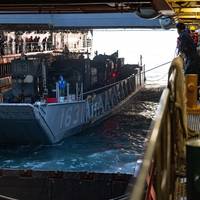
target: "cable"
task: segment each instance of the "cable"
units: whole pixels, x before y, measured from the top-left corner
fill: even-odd
[[[88,91],[83,93],[83,95],[86,95],[91,94],[98,91],[108,88],[117,84],[121,82],[123,80],[119,80],[121,81],[118,81],[114,83],[112,83],[108,85],[103,86],[103,87]],[[145,73],[153,70],[163,66],[167,64],[171,63],[171,61],[167,61],[169,62],[166,62],[150,69],[143,72],[141,72],[141,74],[145,74]],[[125,79],[131,78],[129,77]],[[135,74],[132,75],[135,76]]]
[[[168,74],[168,72],[166,73],[161,77],[157,79],[152,79],[154,80],[150,79],[152,80],[147,80],[151,82],[159,81],[165,78]]]
[[[148,70],[147,70],[144,72],[142,73],[145,73],[153,70],[163,66],[172,62],[173,61],[168,61],[168,62],[161,64]]]

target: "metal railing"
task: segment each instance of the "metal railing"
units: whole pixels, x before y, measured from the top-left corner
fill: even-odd
[[[31,41],[33,42],[12,42],[8,43],[6,42],[0,46],[1,49],[2,47],[1,53],[2,51],[3,55],[7,55],[18,54],[30,52],[40,52],[52,50],[55,47],[52,44],[52,42],[46,42],[48,41],[42,42],[37,42]]]
[[[83,93],[84,97],[85,97],[87,106],[86,107],[87,118],[87,122],[94,120],[94,121],[101,117],[106,113],[116,108],[122,104],[130,98],[134,93],[138,92],[140,88],[144,86],[145,79],[143,71],[144,67],[142,67],[142,70],[139,69],[137,73],[130,76],[129,77],[114,83],[104,86],[100,88]]]
[[[175,199],[174,194],[175,186],[176,174],[178,155],[176,151],[176,140],[177,126],[180,125],[181,118],[178,110],[176,106],[176,97],[177,74],[178,74],[177,67],[182,67],[183,63],[181,58],[177,56],[172,62],[170,69],[170,74],[168,83],[168,87],[164,89],[160,101],[159,106],[157,110],[156,117],[151,127],[150,138],[147,145],[142,163],[139,174],[132,190],[129,198],[132,200],[171,200]]]

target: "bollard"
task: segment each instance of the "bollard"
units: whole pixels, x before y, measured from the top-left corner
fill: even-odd
[[[191,139],[193,140],[189,140],[186,144],[186,165],[187,171],[186,169],[187,179],[187,200],[199,200],[200,194],[200,139]]]
[[[197,87],[198,75],[196,74],[187,74],[186,76],[185,74],[186,88],[187,103],[187,107],[191,108],[197,106]]]

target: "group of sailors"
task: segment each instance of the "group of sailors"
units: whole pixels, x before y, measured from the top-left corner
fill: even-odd
[[[36,37],[31,36],[29,37],[23,38],[20,36],[16,36],[14,40],[11,36],[8,40],[6,37],[0,36],[0,55],[16,54],[21,53],[32,52],[47,51],[52,49],[52,44],[51,37],[45,37],[41,38],[40,36],[34,36]]]

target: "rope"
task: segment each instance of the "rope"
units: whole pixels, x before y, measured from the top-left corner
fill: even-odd
[[[163,66],[172,62],[173,61],[169,61],[167,62],[166,62],[157,66],[145,71],[146,72],[142,72],[144,73],[148,72]]]
[[[167,76],[168,76],[168,72],[166,73],[161,77],[156,79],[147,80],[150,82],[153,82],[162,80],[163,79]]]
[[[94,92],[95,92],[108,88],[118,84],[118,83],[122,81],[121,79],[120,81],[107,85],[100,88],[95,89],[87,92],[83,93],[83,95],[90,94]],[[163,66],[167,64],[171,63],[171,61],[167,61],[169,62],[166,62],[157,66],[142,72],[141,73],[141,74],[145,74],[145,73],[153,70]],[[126,79],[128,79],[127,77]]]

